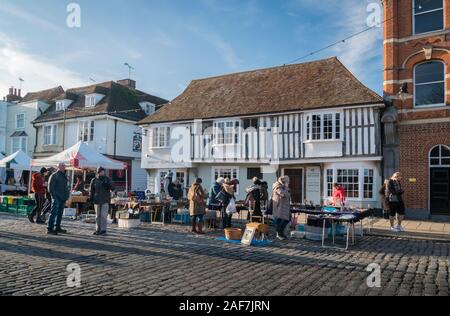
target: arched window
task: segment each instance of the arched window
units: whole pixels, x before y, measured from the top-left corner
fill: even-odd
[[[437,61],[431,61],[416,65],[414,72],[414,87],[415,107],[432,106],[438,106],[445,105],[445,67],[443,62]]]
[[[430,155],[430,166],[434,167],[449,166],[450,166],[450,148],[444,145],[438,145],[431,150]]]
[[[435,31],[444,30],[444,4],[443,0],[413,0],[414,10],[414,34],[421,34]]]

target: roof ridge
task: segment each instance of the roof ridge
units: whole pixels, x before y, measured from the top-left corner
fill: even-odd
[[[300,63],[290,64],[284,64],[282,65],[269,67],[250,70],[237,72],[221,75],[197,79],[192,80],[192,82],[196,82],[220,78],[237,75],[244,74],[252,73],[260,71],[265,71],[278,69],[285,68],[295,67],[301,65],[305,65],[314,63],[318,63],[328,61],[335,59],[339,59],[335,56],[332,57]]]

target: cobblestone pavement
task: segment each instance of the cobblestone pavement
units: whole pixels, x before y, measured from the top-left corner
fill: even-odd
[[[449,295],[450,243],[377,237],[366,237],[348,252],[321,248],[319,243],[303,241],[274,242],[266,247],[248,248],[239,245],[225,244],[215,240],[216,235],[196,236],[188,234],[186,227],[178,226],[159,227],[153,226],[126,232],[113,227],[105,238],[92,236],[93,225],[77,222],[64,222],[70,234],[63,236],[46,236],[44,227],[28,223],[25,219],[12,217],[6,214],[0,214],[0,294],[5,295],[184,295],[188,296],[225,295],[273,296],[290,295]],[[382,288],[368,288],[366,280],[370,274],[365,268],[372,263],[380,264],[382,272]],[[68,274],[67,265],[73,263],[79,264],[81,268],[81,288],[68,288],[66,282]]]

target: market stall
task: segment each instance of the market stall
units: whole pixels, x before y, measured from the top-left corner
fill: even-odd
[[[11,155],[0,160],[0,167],[6,171],[0,174],[5,178],[0,178],[1,185],[0,192],[20,192],[27,193],[27,187],[22,184],[21,186],[20,181],[24,171],[29,171],[29,182],[31,179],[31,171],[37,171],[40,169],[37,167],[32,168],[31,163],[31,158],[27,154],[22,151],[19,151]],[[14,183],[8,184],[6,177],[6,172],[7,168],[14,171]],[[28,183],[28,191],[30,188],[30,183]]]
[[[87,143],[81,142],[64,151],[51,157],[40,159],[35,159],[31,161],[32,167],[46,167],[55,166],[60,163],[65,163],[67,171],[70,171],[70,175],[71,189],[73,187],[75,172],[80,171],[85,173],[89,170],[94,171],[99,167],[102,167],[107,170],[124,170],[127,174],[127,165],[124,163],[110,158],[92,149]],[[78,212],[81,206],[87,203],[88,197],[80,194],[80,192],[71,192],[71,195],[67,203],[67,207],[77,206]],[[128,180],[126,186],[126,192],[128,189]],[[127,175],[125,179],[129,179]]]
[[[345,249],[349,249],[350,241],[355,244],[355,225],[360,222],[361,226],[361,236],[363,236],[364,229],[363,224],[363,220],[373,216],[373,210],[369,209],[343,208],[330,207],[312,206],[293,204],[291,207],[291,212],[294,218],[294,222],[298,222],[298,214],[305,214],[305,225],[297,225],[296,232],[304,233],[308,239],[308,233],[312,240],[317,236],[317,240],[322,240],[322,247],[326,247],[325,240],[331,235],[333,246],[335,245],[337,231],[341,228],[342,235],[346,237],[345,242],[346,244]],[[343,225],[339,227],[338,225]]]

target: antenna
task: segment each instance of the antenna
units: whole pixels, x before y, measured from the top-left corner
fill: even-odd
[[[94,83],[97,81],[91,77],[90,76],[89,80]]]
[[[136,69],[128,63],[124,63],[125,66],[128,67],[129,71],[129,79],[131,79],[131,71]]]
[[[20,87],[20,91],[22,88],[22,84],[25,80],[20,77],[18,79],[20,83],[19,85]]]

